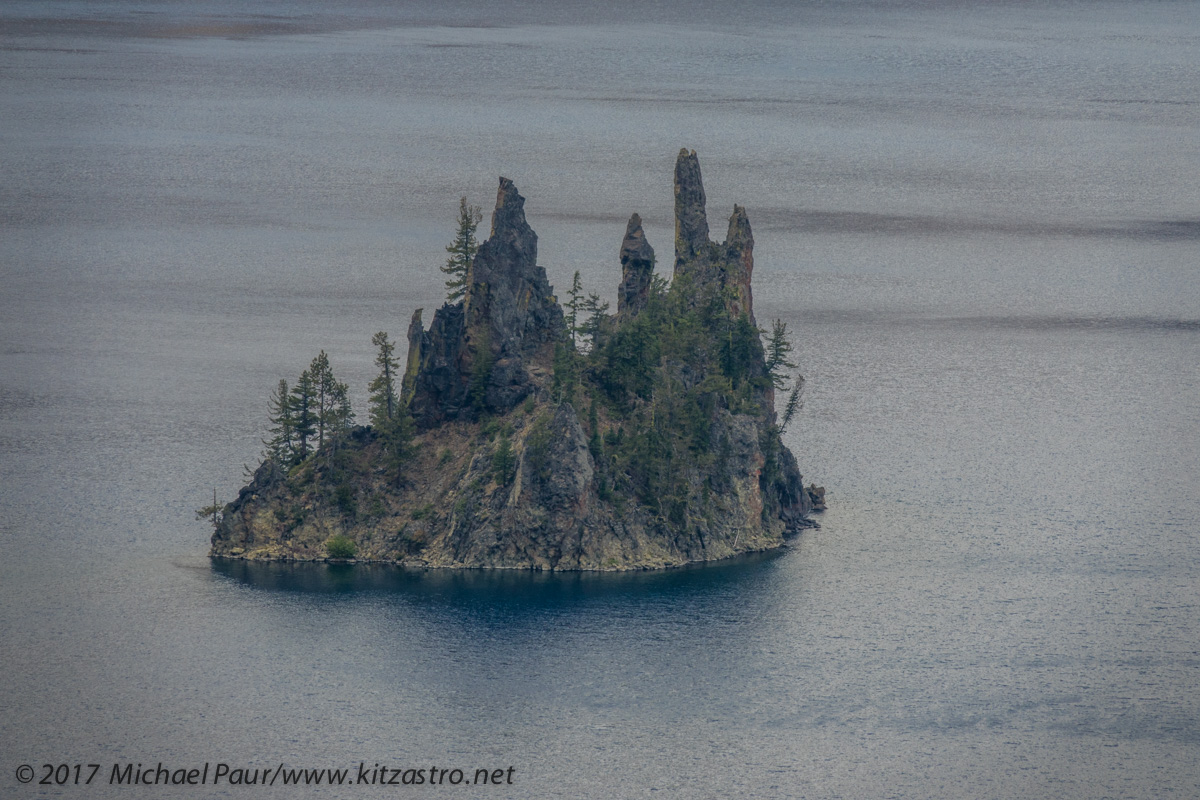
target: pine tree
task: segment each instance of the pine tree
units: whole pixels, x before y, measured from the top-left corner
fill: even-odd
[[[353,413],[348,400],[348,388],[346,384],[338,382],[332,372],[327,354],[322,350],[310,365],[309,371],[314,391],[314,411],[317,439],[316,450],[321,449],[327,440],[335,433],[349,428],[353,419]]]
[[[414,448],[411,443],[414,435],[414,425],[411,416],[406,408],[401,407],[392,421],[384,443],[385,466],[395,475],[395,483],[398,488],[401,484],[404,476],[403,469]]]
[[[579,331],[578,326],[578,313],[580,309],[583,295],[580,272],[576,270],[574,274],[571,288],[568,292],[569,299],[565,306],[566,310],[565,319],[572,346],[576,346],[576,335]]]
[[[796,414],[803,406],[803,392],[805,384],[805,380],[802,375],[797,375],[791,391],[787,400],[779,428],[781,433],[786,429]]]
[[[609,302],[601,302],[599,295],[592,293],[586,299],[579,304],[579,310],[588,314],[587,319],[577,328],[581,334],[587,337],[589,353],[598,347],[609,307]]]
[[[333,433],[348,431],[353,426],[354,414],[349,399],[347,383],[335,382],[331,397],[329,416],[329,426],[332,438]]]
[[[472,404],[479,412],[487,411],[487,392],[496,358],[492,352],[490,335],[485,331],[480,337],[476,347],[468,391],[468,396]]]
[[[218,531],[223,517],[223,507],[218,504],[216,490],[214,487],[212,504],[195,510],[196,520],[209,519],[214,529]]]
[[[556,402],[572,401],[578,380],[579,368],[579,356],[573,344],[564,341],[555,343],[553,366],[553,381],[552,385]]]
[[[378,349],[375,362],[381,373],[369,384],[370,398],[370,423],[383,440],[383,449],[386,467],[395,473],[397,486],[401,482],[403,465],[410,455],[410,443],[413,436],[413,422],[408,410],[399,400],[396,394],[396,375],[399,365],[393,354],[396,346],[389,339],[386,332],[380,331],[373,337],[372,342]]]
[[[787,383],[786,370],[793,369],[798,365],[790,361],[788,357],[794,348],[787,336],[786,323],[776,318],[773,323],[772,332],[767,344],[766,351],[767,358],[766,367],[774,386],[778,389],[782,389]]]
[[[369,385],[370,398],[369,419],[373,428],[385,435],[389,434],[399,412],[399,403],[396,392],[396,375],[399,365],[394,356],[395,345],[390,341],[386,332],[380,330],[372,339],[372,343],[379,349],[374,362],[381,372]]]
[[[482,219],[482,212],[478,206],[469,206],[465,196],[460,198],[460,208],[457,223],[457,231],[453,242],[445,248],[450,255],[446,263],[441,269],[448,277],[445,282],[448,301],[452,303],[463,299],[468,288],[469,268],[478,249],[475,234],[479,223]]]
[[[269,420],[272,426],[269,430],[270,438],[262,441],[267,448],[266,457],[281,465],[290,464],[295,456],[295,422],[289,387],[286,380],[281,379],[269,400]]]
[[[294,457],[297,462],[304,460],[312,450],[311,439],[317,434],[317,415],[315,410],[316,392],[313,378],[309,370],[304,370],[291,391],[290,402],[293,423],[294,447]]]
[[[502,433],[492,459],[493,478],[501,486],[507,485],[514,475],[517,464],[517,459],[509,437],[506,433]]]

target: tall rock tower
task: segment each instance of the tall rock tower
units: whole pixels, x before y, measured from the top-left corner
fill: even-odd
[[[675,169],[674,186],[675,208],[675,260],[674,277],[690,280],[698,297],[709,289],[725,295],[727,307],[735,317],[745,313],[754,324],[751,283],[753,268],[753,236],[744,207],[734,205],[725,242],[718,244],[709,240],[709,231],[706,213],[706,200],[698,158],[695,151],[680,150]]]

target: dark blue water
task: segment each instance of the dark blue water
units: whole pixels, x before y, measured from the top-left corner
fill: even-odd
[[[1200,64],[1200,8],[1191,3],[842,3],[681,4],[175,3],[5,3],[0,18],[0,795],[16,797],[399,796],[760,798],[1189,797],[1200,795],[1200,307]],[[487,206],[501,173],[518,183],[552,283],[562,288],[578,268],[588,289],[614,301],[624,221],[637,210],[663,264],[673,242],[671,171],[679,146],[699,150],[715,231],[735,202],[747,206],[756,239],[756,316],[787,320],[809,388],[805,408],[786,436],[806,476],[830,490],[822,525],[783,554],[658,574],[564,575],[209,563],[206,527],[191,510],[235,493],[260,452],[269,390],[324,350],[363,408],[377,329],[402,339],[412,309],[436,307],[459,195]],[[129,762],[187,767],[221,761],[244,767],[369,765],[515,768],[513,786],[163,789],[19,785],[21,764]]]

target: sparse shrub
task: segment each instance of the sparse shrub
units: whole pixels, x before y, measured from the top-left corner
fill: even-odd
[[[335,534],[328,539],[325,543],[327,553],[330,558],[339,559],[347,559],[354,558],[357,552],[357,545],[352,539],[343,534]]]
[[[508,436],[502,434],[492,459],[492,467],[494,480],[502,486],[507,484],[514,476],[517,459]]]
[[[357,503],[354,494],[354,489],[349,483],[343,483],[336,488],[334,495],[335,504],[344,514],[352,516],[357,513]]]

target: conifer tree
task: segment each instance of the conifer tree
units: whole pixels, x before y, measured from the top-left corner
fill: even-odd
[[[316,449],[321,449],[325,443],[334,433],[347,429],[353,421],[353,413],[348,400],[348,386],[337,381],[332,372],[327,355],[323,349],[310,365],[308,372],[312,381],[314,393],[314,416],[317,438]]]
[[[579,356],[573,344],[564,341],[555,343],[553,367],[553,386],[555,402],[571,401],[573,397],[578,380],[579,370]]]
[[[786,429],[796,414],[803,406],[803,393],[805,381],[802,375],[797,375],[791,391],[787,400],[779,428],[781,434]]]
[[[502,433],[492,459],[493,478],[501,486],[507,485],[514,475],[517,464],[517,457],[512,447],[510,439],[507,433]]]
[[[495,361],[495,357],[492,352],[490,335],[485,330],[480,337],[476,347],[470,382],[468,388],[468,396],[473,406],[481,412],[487,410],[487,391]]]
[[[396,375],[399,365],[394,356],[395,345],[390,341],[387,332],[381,331],[372,337],[372,342],[378,349],[375,362],[380,371],[378,376],[369,385],[370,398],[369,419],[372,426],[378,431],[386,435],[390,433],[399,412],[399,403],[396,392]]]
[[[316,391],[313,378],[309,370],[304,370],[291,391],[290,401],[293,424],[294,446],[294,457],[297,462],[304,460],[312,450],[311,439],[317,434]]]
[[[269,400],[269,420],[272,426],[269,430],[270,438],[262,441],[267,448],[266,456],[279,465],[288,465],[295,457],[295,421],[289,387],[286,380],[281,379]]]
[[[786,323],[776,318],[773,323],[772,332],[767,344],[766,351],[767,359],[766,364],[767,370],[776,389],[782,389],[787,383],[786,370],[793,369],[798,365],[790,361],[788,357],[794,348],[787,336]]]
[[[573,277],[572,285],[568,293],[569,299],[565,305],[565,319],[572,346],[576,346],[576,335],[579,331],[578,326],[578,314],[581,306],[583,294],[580,271],[576,270]]]
[[[414,435],[414,426],[411,416],[406,408],[400,407],[391,423],[384,443],[385,465],[395,475],[395,484],[400,487],[404,476],[404,467],[414,448],[411,442]]]
[[[354,414],[348,397],[348,385],[341,382],[335,382],[332,394],[332,400],[329,415],[329,426],[331,434],[348,430],[353,426]]]
[[[445,248],[450,255],[446,263],[441,269],[448,277],[445,282],[448,302],[454,303],[462,299],[467,291],[468,272],[478,247],[475,235],[479,223],[482,219],[482,212],[478,206],[469,206],[465,196],[460,198],[460,206],[455,237],[453,242]]]
[[[579,325],[578,329],[581,334],[587,337],[589,352],[596,349],[600,342],[601,335],[604,330],[604,324],[609,306],[609,302],[601,302],[599,295],[593,293],[588,295],[586,299],[579,303],[579,310],[584,312],[588,315],[585,321]]]
[[[223,517],[223,507],[218,504],[216,490],[214,487],[212,504],[195,510],[196,520],[208,519],[213,526],[214,530],[218,530]]]
[[[317,433],[317,442],[316,449],[320,450],[324,446],[326,428],[331,421],[330,414],[333,402],[333,396],[336,386],[336,382],[332,374],[327,355],[322,349],[309,366],[309,372],[314,385],[316,406],[315,415],[315,421]]]

